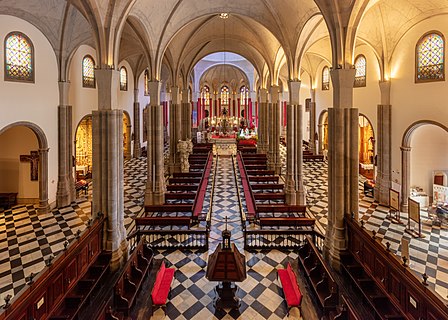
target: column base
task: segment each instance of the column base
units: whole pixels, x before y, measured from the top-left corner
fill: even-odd
[[[341,265],[341,254],[347,250],[346,244],[346,240],[344,239],[334,239],[333,243],[329,251],[329,257],[331,266],[336,270],[340,271]]]
[[[110,268],[112,272],[117,270],[127,261],[128,245],[128,244],[125,238],[123,240],[120,245],[116,250],[112,252],[112,255],[110,263]]]
[[[158,193],[149,192],[145,193],[145,198],[144,205],[161,205],[165,203],[164,193]]]
[[[285,195],[286,204],[289,205],[296,205],[296,193],[294,192],[290,193],[286,192]]]
[[[40,201],[39,205],[37,209],[38,214],[45,214],[49,212],[50,208],[49,203],[48,205],[48,200],[44,201]]]
[[[56,204],[57,208],[61,208],[69,206],[71,203],[72,198],[71,195],[70,190],[67,183],[66,182],[62,182],[60,178],[60,180],[58,183],[58,185],[56,197]]]
[[[299,205],[306,205],[306,196],[304,190],[298,190],[300,191],[296,192],[296,203]]]

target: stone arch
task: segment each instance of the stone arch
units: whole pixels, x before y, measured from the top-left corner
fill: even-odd
[[[325,130],[324,125],[325,120],[329,119],[328,118],[328,113],[327,109],[323,110],[322,110],[319,116],[318,123],[318,152],[319,154],[323,154],[323,153],[324,147],[323,149],[324,141],[324,137],[323,130]]]
[[[123,149],[124,159],[127,160],[131,159],[131,151],[132,131],[132,125],[131,118],[129,114],[125,109],[123,112]],[[125,125],[126,123],[126,127],[125,129]]]
[[[93,163],[93,153],[89,155],[89,153],[85,153],[85,158],[80,158],[80,154],[77,152],[79,143],[78,138],[78,133],[82,123],[90,118],[93,123],[93,118],[92,114],[86,114],[81,118],[76,126],[74,137],[74,154],[76,166],[75,169],[75,174],[76,180],[80,179],[84,179],[87,174],[91,174]],[[80,177],[78,170],[83,170],[83,177]],[[78,168],[84,166],[84,169]],[[93,138],[93,131],[92,133],[92,140]],[[93,144],[92,147],[93,150]]]
[[[31,122],[25,121],[19,121],[7,125],[0,130],[0,135],[9,129],[19,126],[23,126],[28,128],[33,131],[38,141],[39,151],[39,164],[38,168],[39,180],[39,200],[38,213],[47,213],[49,209],[48,196],[48,150],[49,152],[48,142],[45,134],[43,130],[37,125]]]
[[[448,133],[448,127],[443,124],[436,121],[430,120],[419,120],[410,125],[405,131],[402,139],[401,152],[402,167],[401,170],[401,211],[408,212],[408,205],[407,200],[410,194],[409,187],[410,189],[411,167],[411,146],[412,136],[416,129],[422,126],[427,125],[433,125],[439,127],[444,130]]]
[[[372,130],[373,138],[373,158],[375,155],[376,151],[375,140],[376,138],[375,129],[372,122],[367,115],[363,114],[364,113],[359,113],[358,118],[363,117],[367,120]],[[374,161],[371,162],[374,163]],[[359,151],[360,153],[360,150]]]

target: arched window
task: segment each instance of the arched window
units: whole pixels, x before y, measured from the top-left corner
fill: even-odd
[[[444,81],[444,38],[442,34],[433,31],[433,32],[425,34],[418,42],[416,48],[416,82],[440,81]]]
[[[95,67],[95,63],[92,57],[88,55],[83,58],[82,67],[83,83],[83,87],[90,88],[95,88],[95,71],[94,73]]]
[[[19,32],[12,32],[6,36],[5,41],[5,80],[15,81],[34,82],[34,53],[33,44],[27,36]]]
[[[356,68],[354,87],[365,87],[366,85],[366,59],[363,55],[359,55],[355,60],[355,70]]]
[[[322,71],[322,90],[329,90],[330,88],[330,75],[329,68],[326,66],[325,66]]]
[[[125,67],[121,67],[120,70],[120,90],[123,91],[127,91],[127,82],[128,78],[127,75],[127,71]]]
[[[148,85],[149,79],[149,71],[147,70],[145,70],[144,75],[144,94],[145,96],[149,96],[149,89]]]
[[[249,94],[249,90],[246,86],[242,86],[240,89],[240,102],[242,106],[246,106],[248,103]]]
[[[221,104],[224,105],[228,105],[229,103],[229,88],[227,86],[223,86],[221,89]]]
[[[209,106],[210,96],[210,90],[208,86],[206,85],[204,85],[201,91],[201,99],[203,99],[205,104],[205,106]]]

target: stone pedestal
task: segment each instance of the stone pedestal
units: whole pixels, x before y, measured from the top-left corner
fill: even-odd
[[[236,295],[237,289],[236,285],[229,282],[222,282],[215,287],[215,291],[217,295],[215,299],[214,304],[215,308],[219,310],[222,309],[238,309],[241,305],[240,300]]]

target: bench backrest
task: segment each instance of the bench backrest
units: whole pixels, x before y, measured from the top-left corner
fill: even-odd
[[[290,263],[288,261],[287,270],[288,274],[293,285],[292,287],[293,287],[294,292],[299,299],[300,299],[301,295],[301,293],[298,288],[296,276],[294,272]]]

